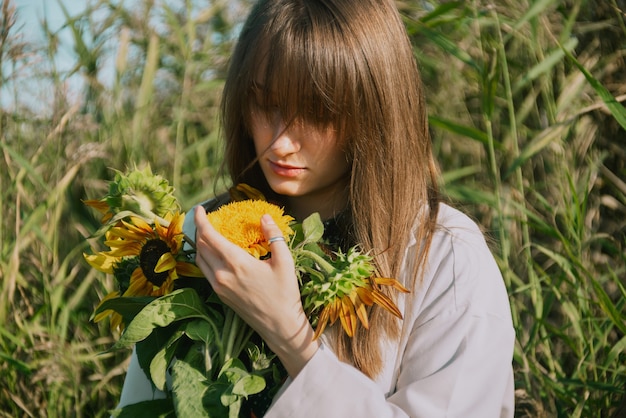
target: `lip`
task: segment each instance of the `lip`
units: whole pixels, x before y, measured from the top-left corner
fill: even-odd
[[[302,173],[306,168],[302,167],[289,164],[282,163],[269,160],[269,165],[272,171],[277,175],[283,177],[295,177]]]

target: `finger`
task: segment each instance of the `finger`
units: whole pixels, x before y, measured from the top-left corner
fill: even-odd
[[[269,214],[264,214],[261,219],[261,226],[265,237],[270,243],[270,249],[274,258],[275,257],[279,259],[291,259],[291,254],[286,240],[287,238],[283,236],[283,233]],[[284,239],[280,240],[275,239],[281,237]]]
[[[232,259],[236,256],[236,252],[239,247],[233,244],[219,233],[211,224],[207,218],[206,213],[202,207],[197,207],[194,213],[194,219],[196,227],[196,259],[200,258],[205,262],[207,267],[214,273],[216,269],[222,268],[228,258]]]
[[[202,241],[211,248],[217,250],[217,252],[222,252],[233,249],[231,247],[240,248],[232,243],[217,231],[211,224],[204,209],[199,205],[195,210],[194,215],[194,219],[196,227],[196,241]]]

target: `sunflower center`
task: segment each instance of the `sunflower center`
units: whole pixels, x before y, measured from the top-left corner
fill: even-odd
[[[168,272],[167,271],[156,273],[155,270],[159,260],[163,254],[171,251],[167,243],[159,239],[150,239],[143,246],[140,255],[140,266],[147,280],[149,281],[154,285],[159,287],[164,283],[168,276]]]

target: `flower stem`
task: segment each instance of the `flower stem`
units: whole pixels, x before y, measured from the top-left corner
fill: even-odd
[[[303,255],[311,259],[322,269],[329,275],[336,270],[334,266],[321,256],[312,251],[304,249],[298,250]]]

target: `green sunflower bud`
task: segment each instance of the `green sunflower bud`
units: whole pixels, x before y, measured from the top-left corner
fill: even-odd
[[[118,213],[124,211],[130,211],[140,216],[148,219],[152,219],[156,216],[163,217],[169,212],[175,212],[181,210],[174,193],[174,188],[170,186],[168,181],[161,176],[153,174],[151,168],[148,166],[142,170],[135,169],[125,174],[121,172],[117,172],[114,180],[110,183],[109,192],[105,199],[110,208],[113,213]]]
[[[357,248],[353,247],[346,254],[340,251],[336,253],[334,259],[326,259],[334,269],[323,274],[311,274],[307,282],[303,284],[301,293],[304,300],[304,308],[306,312],[314,312],[338,298],[351,294],[356,288],[367,286],[369,279],[374,272],[371,256],[360,252]]]

